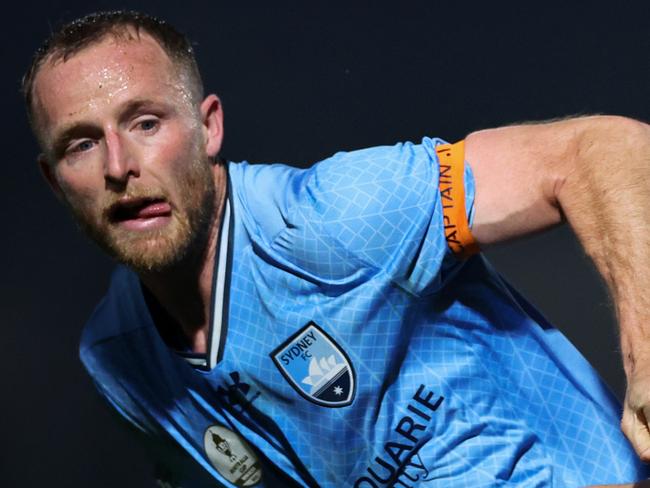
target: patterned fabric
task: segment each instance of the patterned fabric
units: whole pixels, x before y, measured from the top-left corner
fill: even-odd
[[[193,368],[164,343],[154,324],[137,276],[122,267],[115,272],[109,291],[90,320],[82,338],[81,357],[101,392],[127,419],[158,442],[178,445],[195,461],[178,476],[182,486],[202,486],[199,476],[233,487],[206,452],[210,432],[232,431],[235,445],[246,444],[255,451],[263,477],[256,486],[311,486],[338,487],[429,486],[433,487],[528,486],[567,487],[638,480],[649,476],[618,429],[620,406],[580,353],[515,291],[511,289],[480,255],[461,263],[446,246],[438,182],[439,171],[435,147],[445,141],[426,138],[418,145],[409,143],[337,154],[305,171],[281,165],[229,164],[231,220],[222,358],[210,372]],[[474,188],[471,171],[465,167],[466,207],[471,222]]]

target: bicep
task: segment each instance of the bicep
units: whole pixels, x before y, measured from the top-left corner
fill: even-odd
[[[562,213],[556,199],[558,188],[571,165],[575,135],[581,119],[573,119],[550,123],[512,126],[472,133],[465,140],[465,158],[473,171],[476,187],[472,233],[480,245],[486,245],[515,238],[545,229],[562,222]]]

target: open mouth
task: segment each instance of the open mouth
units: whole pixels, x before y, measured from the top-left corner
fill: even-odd
[[[146,225],[155,221],[171,217],[172,209],[171,205],[164,198],[131,198],[118,201],[109,207],[108,214],[110,221],[117,224],[130,224],[138,226]]]

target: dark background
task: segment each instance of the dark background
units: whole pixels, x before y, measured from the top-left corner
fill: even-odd
[[[232,7],[227,2],[130,2],[52,2],[48,3],[16,2],[4,17],[2,35],[2,128],[4,153],[0,214],[2,221],[2,255],[1,303],[3,332],[0,353],[0,482],[3,486],[124,487],[153,486],[143,454],[100,401],[76,356],[79,331],[105,287],[112,264],[78,233],[41,178],[34,163],[38,150],[30,135],[18,91],[19,81],[32,53],[55,24],[94,10],[124,7],[142,10],[167,18],[194,41],[207,88],[221,95],[226,115],[225,156],[234,160],[281,161],[303,166],[338,151],[415,139],[431,134],[455,141],[473,130],[515,122],[575,114],[612,113],[650,120],[650,10],[647,2],[565,2],[560,9],[541,2],[509,5],[427,1],[397,4],[277,3]],[[585,353],[620,397],[624,384],[612,311],[601,283],[567,229],[557,229],[547,234],[487,251],[495,263]]]

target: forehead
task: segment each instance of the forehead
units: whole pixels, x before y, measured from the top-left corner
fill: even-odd
[[[116,103],[127,97],[139,95],[170,97],[169,90],[184,92],[177,67],[158,43],[149,35],[143,34],[126,38],[109,35],[83,49],[66,60],[46,61],[36,76],[34,86],[34,108],[41,125],[51,125],[65,119]]]

